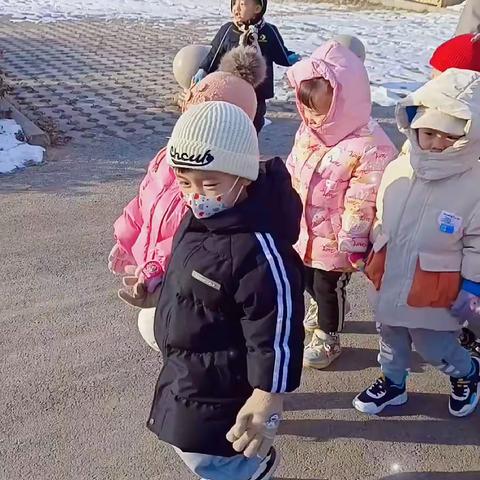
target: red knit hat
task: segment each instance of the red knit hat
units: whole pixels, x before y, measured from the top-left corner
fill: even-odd
[[[472,42],[473,34],[464,34],[451,39],[439,46],[434,53],[430,61],[430,65],[435,69],[442,72],[450,68],[456,68],[476,71],[480,71],[480,41]]]

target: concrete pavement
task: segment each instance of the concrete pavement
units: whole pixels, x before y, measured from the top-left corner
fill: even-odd
[[[74,90],[61,90],[55,78],[57,65],[62,65],[62,53],[48,61],[49,54],[58,47],[63,52],[88,50],[95,29],[81,22],[66,25],[0,24],[0,32],[10,41],[1,45],[7,50],[6,69],[28,79],[32,71],[39,72],[34,83],[17,91],[20,102],[36,104],[40,111],[52,116],[74,141],[65,146],[52,149],[45,165],[0,178],[0,377],[0,479],[4,480],[188,480],[192,478],[169,448],[162,444],[144,427],[161,360],[143,343],[136,329],[136,314],[115,298],[119,282],[106,270],[106,257],[112,245],[112,223],[134,194],[148,162],[165,140],[176,116],[165,105],[156,110],[152,98],[137,91],[123,101],[136,95],[146,110],[155,111],[155,127],[147,132],[127,132],[143,122],[132,116],[133,127],[108,119],[105,112],[84,102],[72,113],[64,113],[71,99],[92,94],[88,89],[101,83],[97,78],[84,78],[80,66],[71,80]],[[276,478],[280,480],[348,480],[373,479],[406,480],[480,480],[480,445],[479,414],[464,420],[450,418],[447,409],[449,381],[415,357],[410,384],[410,403],[375,419],[364,416],[351,409],[351,399],[377,376],[377,337],[370,315],[361,278],[355,278],[349,292],[353,309],[343,340],[345,351],[334,367],[324,372],[306,371],[300,391],[288,396],[287,413],[277,442],[285,458]],[[288,154],[297,123],[291,105],[275,106],[274,122],[262,135],[262,150],[265,156]],[[146,56],[140,63],[127,62],[114,69],[124,79],[143,66]],[[376,115],[393,136],[392,110],[375,108]],[[101,71],[103,61],[115,52],[107,49],[105,55],[88,55],[95,71]],[[26,62],[11,63],[11,44],[24,56]],[[107,99],[113,112],[118,93],[94,96]],[[120,27],[104,25],[105,35],[112,43],[116,37],[109,30]],[[130,56],[138,57],[142,42],[132,43]],[[43,37],[45,44],[33,59],[28,60]],[[81,113],[100,121],[83,123]],[[155,76],[147,71],[144,76],[148,84]],[[47,35],[60,31],[56,43]],[[47,106],[49,98],[58,104],[54,109]]]
[[[114,294],[119,282],[106,271],[106,257],[112,244],[111,225],[125,203],[134,195],[142,170],[164,139],[160,136],[138,144],[105,137],[96,142],[73,143],[53,151],[49,163],[0,179],[1,284],[0,322],[0,350],[2,354],[0,401],[0,478],[7,480],[33,479],[178,480],[191,478],[169,448],[157,441],[144,426],[160,361],[156,354],[148,350],[137,334],[135,312],[119,302]],[[407,405],[380,418],[368,418],[351,409],[351,398],[379,374],[376,365],[377,339],[366,302],[362,279],[355,279],[350,291],[353,310],[344,339],[345,352],[332,369],[324,372],[305,371],[301,391],[289,396],[287,413],[278,442],[285,458],[277,478],[284,480],[411,479],[445,480],[449,478],[474,480],[480,478],[480,439],[478,414],[466,420],[450,419],[447,410],[449,380],[424,365],[417,356],[410,383],[411,397]],[[264,151],[286,154],[296,125],[290,121],[278,121],[266,129]],[[449,476],[442,472],[459,472]]]

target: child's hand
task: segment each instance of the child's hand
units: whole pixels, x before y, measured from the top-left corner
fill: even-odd
[[[118,291],[118,296],[129,305],[143,309],[146,308],[153,308],[157,306],[160,295],[160,288],[156,288],[151,294],[144,283],[144,279],[139,278],[135,273],[137,268],[133,266],[129,266],[125,268],[127,276],[123,277],[122,282],[126,289],[122,289]]]
[[[283,410],[283,398],[281,394],[275,394],[255,389],[250,397],[240,411],[237,416],[235,424],[226,435],[227,440],[233,444],[234,450],[249,458],[257,456],[263,459],[268,453],[272,445],[279,426]]]
[[[207,74],[204,69],[199,69],[196,73],[192,78],[192,85],[195,85],[205,78]]]
[[[479,297],[471,293],[464,290],[461,290],[456,300],[452,306],[451,309],[452,314],[462,320],[471,322],[480,321],[480,301]]]
[[[301,60],[301,56],[300,55],[296,53],[292,53],[287,57],[290,65],[292,66]]]
[[[352,266],[356,269],[362,272],[364,271],[366,263],[366,259],[367,253],[352,253],[348,254],[348,259]]]
[[[125,268],[135,262],[134,261],[133,257],[122,248],[119,244],[115,244],[110,253],[108,257],[108,267],[111,272],[117,275],[121,275],[126,273]]]

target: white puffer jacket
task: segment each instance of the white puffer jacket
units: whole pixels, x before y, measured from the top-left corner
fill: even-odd
[[[480,32],[480,0],[467,0],[466,2],[459,21],[456,32],[456,36],[468,33],[476,33]]]
[[[377,321],[388,325],[449,331],[460,328],[459,321],[450,314],[449,307],[458,294],[462,278],[475,282],[480,281],[480,73],[464,70],[450,69],[405,99],[397,109],[397,121],[401,130],[407,134],[411,148],[386,168],[377,199],[377,221],[373,232],[374,254],[368,263],[367,274],[378,288],[375,303]],[[430,153],[419,148],[416,131],[410,129],[410,122],[417,108],[422,105],[467,120],[466,133],[454,146],[440,153]]]

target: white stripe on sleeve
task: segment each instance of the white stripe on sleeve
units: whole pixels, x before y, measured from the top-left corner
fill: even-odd
[[[290,286],[284,267],[283,262],[276,248],[272,238],[268,235],[265,236],[260,233],[255,233],[268,262],[277,288],[277,316],[275,337],[274,344],[275,358],[272,385],[272,393],[281,393],[286,391],[288,372],[288,363],[290,356],[290,351],[288,345],[288,338],[290,334],[290,327],[292,304]],[[277,258],[281,271],[279,272],[274,260],[273,255]],[[286,321],[284,337],[282,341],[282,333]],[[287,307],[285,311],[284,303]],[[282,357],[285,359],[282,363]]]
[[[283,366],[281,392],[285,392],[287,388],[288,371],[290,359],[289,339],[290,335],[292,314],[293,309],[292,306],[292,301],[291,288],[285,268],[284,263],[276,247],[273,237],[268,233],[267,236],[269,244],[277,260],[281,272],[285,287],[286,309],[286,320],[285,333],[283,339],[283,349],[285,354],[285,358]]]

